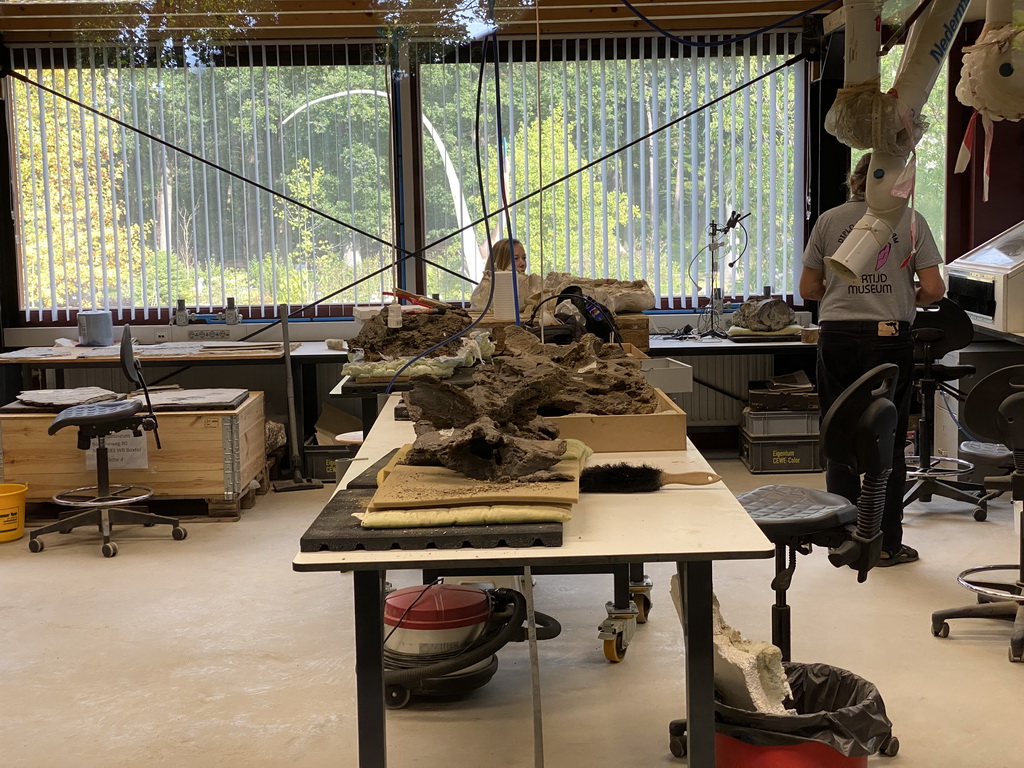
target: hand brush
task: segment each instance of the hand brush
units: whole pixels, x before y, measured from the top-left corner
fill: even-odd
[[[669,473],[648,465],[633,465],[625,463],[616,463],[583,468],[580,477],[580,491],[587,493],[643,493],[656,491],[668,484],[705,485],[722,480],[720,476],[711,472],[693,471],[678,473]]]

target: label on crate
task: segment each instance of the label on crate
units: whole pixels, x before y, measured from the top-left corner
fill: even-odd
[[[107,435],[106,442],[108,457],[108,465],[110,469],[148,469],[148,452],[147,439],[145,433],[135,436],[130,429]],[[96,470],[96,453],[97,439],[93,438],[89,449],[86,453],[86,468],[90,470]]]
[[[803,463],[803,458],[797,455],[796,451],[792,449],[786,449],[772,448],[772,465],[798,465]]]

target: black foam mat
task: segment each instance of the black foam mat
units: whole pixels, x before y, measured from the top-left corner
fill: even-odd
[[[358,518],[353,517],[353,512],[363,512],[374,494],[371,489],[339,491],[328,503],[300,540],[300,552],[334,551],[367,551],[484,548],[508,547],[513,548],[536,547],[556,547],[562,545],[562,523],[538,523],[480,526],[454,526],[394,529],[370,529],[361,527]]]

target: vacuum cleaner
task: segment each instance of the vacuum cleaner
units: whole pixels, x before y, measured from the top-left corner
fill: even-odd
[[[496,652],[510,642],[520,642],[526,639],[526,602],[523,594],[511,589],[481,589],[474,586],[434,583],[391,591],[385,598],[384,612],[385,636],[383,651],[385,674],[385,704],[390,709],[399,709],[408,705],[414,695],[426,698],[444,698],[460,696],[485,685],[494,675],[498,667]],[[537,640],[555,638],[562,628],[555,618],[536,612]]]

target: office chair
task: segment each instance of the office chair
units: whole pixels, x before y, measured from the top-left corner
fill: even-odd
[[[975,373],[975,367],[970,365],[946,365],[936,362],[950,352],[964,348],[973,340],[974,330],[969,315],[951,300],[943,297],[935,311],[919,310],[911,331],[915,345],[915,385],[921,401],[921,417],[917,431],[918,456],[906,456],[908,482],[912,480],[913,484],[905,494],[903,503],[904,507],[915,501],[930,502],[935,495],[970,504],[974,509],[973,515],[978,522],[987,519],[987,497],[984,485],[952,479],[973,471],[973,463],[954,457],[933,456],[935,417],[935,396],[939,392],[963,401],[963,395],[948,383]]]
[[[128,508],[131,504],[139,504],[152,496],[153,490],[144,486],[110,484],[106,437],[129,428],[137,438],[144,431],[153,431],[157,449],[161,448],[157,428],[157,419],[152,407],[139,360],[134,356],[130,328],[125,324],[120,345],[122,370],[135,387],[142,387],[146,406],[134,399],[111,401],[72,406],[61,411],[49,425],[48,434],[53,435],[65,427],[79,427],[77,447],[84,451],[89,449],[92,437],[97,439],[96,456],[97,485],[67,490],[52,496],[56,504],[82,509],[77,512],[66,513],[55,522],[30,532],[29,551],[38,553],[44,549],[44,542],[38,537],[51,532],[69,533],[72,529],[86,525],[96,525],[103,537],[102,554],[106,557],[115,557],[118,551],[117,543],[110,541],[112,525],[137,523],[148,527],[158,524],[172,525],[172,537],[177,541],[187,538],[187,532],[176,519]]]
[[[855,505],[842,496],[818,490],[792,486],[764,486],[737,498],[775,547],[776,573],[771,585],[777,596],[772,611],[772,643],[780,648],[784,662],[790,660],[790,610],[785,597],[796,569],[796,554],[810,554],[814,545],[829,547],[829,560],[837,567],[848,565],[858,571],[858,581],[863,582],[869,570],[877,563],[881,553],[881,522],[886,482],[891,471],[896,412],[893,398],[898,377],[898,366],[886,363],[868,372],[846,389],[827,412],[821,427],[821,450],[828,460],[842,464],[863,475],[862,491]]]
[[[897,413],[893,399],[900,371],[895,364],[883,364],[869,371],[844,391],[825,415],[820,431],[822,452],[828,460],[840,463],[863,475],[862,490],[855,506],[844,497],[818,490],[792,486],[765,486],[738,497],[740,503],[775,547],[775,574],[771,585],[776,597],[772,610],[772,643],[779,648],[784,662],[791,662],[790,608],[785,597],[796,568],[796,554],[810,554],[814,545],[829,547],[829,561],[836,567],[847,565],[858,571],[858,582],[862,582],[881,555],[881,524],[887,480],[891,472]],[[675,720],[669,723],[670,750],[675,757],[685,757],[687,720]],[[899,741],[890,735],[881,744],[880,751],[890,757],[898,753]]]
[[[982,379],[969,393],[964,407],[964,424],[971,434],[981,440],[1004,443],[1013,453],[1014,469],[1009,483],[1018,523],[1020,560],[1018,564],[977,566],[964,571],[956,577],[960,584],[978,594],[978,603],[960,608],[936,611],[932,614],[931,629],[934,636],[945,638],[949,633],[949,618],[994,618],[1013,622],[1008,656],[1011,662],[1024,662],[1024,505],[1024,423],[1024,364],[998,370]],[[1018,579],[1011,584],[974,580],[975,575],[993,571],[1015,571]]]

